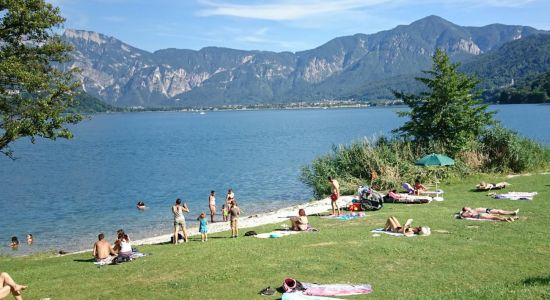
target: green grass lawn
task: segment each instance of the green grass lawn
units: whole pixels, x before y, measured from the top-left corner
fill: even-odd
[[[349,221],[328,220],[310,216],[310,223],[320,231],[272,239],[260,239],[245,237],[230,240],[229,233],[212,234],[207,243],[200,243],[200,237],[193,237],[190,243],[178,245],[170,244],[139,246],[140,251],[152,255],[124,264],[98,268],[90,262],[91,253],[54,257],[44,254],[27,257],[0,257],[0,271],[9,272],[18,282],[30,285],[23,297],[30,299],[239,299],[278,299],[282,295],[261,296],[257,293],[266,286],[279,287],[285,277],[292,277],[304,282],[333,283],[370,283],[374,290],[373,294],[345,297],[352,299],[550,299],[550,233],[548,225],[550,218],[550,174],[511,178],[472,178],[456,184],[441,186],[445,191],[445,201],[423,205],[387,204],[381,211],[368,213],[368,218]],[[455,220],[452,215],[463,206],[502,208],[512,210],[520,207],[520,220],[513,223]],[[387,217],[392,215],[404,223],[408,217],[414,219],[413,225],[426,225],[432,228],[432,236],[407,238],[387,236],[373,237],[372,229],[382,227]],[[503,191],[535,191],[539,193],[533,201],[496,200],[471,190],[480,179],[488,181],[508,181],[513,185]],[[266,232],[281,226],[276,224],[254,228],[258,232]]]

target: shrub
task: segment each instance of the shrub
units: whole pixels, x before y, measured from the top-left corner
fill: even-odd
[[[550,160],[550,149],[539,143],[519,135],[513,131],[500,126],[496,126],[486,130],[480,138],[480,151],[486,158],[482,171],[495,172],[514,172],[516,173],[530,171],[547,168]]]

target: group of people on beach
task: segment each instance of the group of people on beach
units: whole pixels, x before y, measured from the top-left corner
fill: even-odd
[[[184,242],[188,242],[188,234],[186,228],[185,218],[184,213],[189,213],[190,211],[186,203],[182,203],[181,199],[177,198],[175,204],[172,208],[174,229],[174,233],[172,241],[173,244],[177,244],[181,240]],[[237,204],[233,190],[229,188],[223,205],[221,210],[223,223],[224,222],[230,221],[231,231],[231,238],[238,238],[238,220],[241,213],[240,209]],[[207,235],[208,231],[208,221],[205,212],[201,212],[197,219],[199,222],[199,231],[201,235],[201,241],[205,243],[208,239]],[[210,222],[215,223],[214,219],[217,212],[216,207],[216,194],[214,190],[212,190],[208,198],[208,204],[210,212]],[[183,239],[178,238],[180,229],[183,235]]]

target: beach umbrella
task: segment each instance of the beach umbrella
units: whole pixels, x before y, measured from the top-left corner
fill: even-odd
[[[432,153],[421,158],[415,162],[416,165],[425,166],[445,166],[454,165],[455,161],[451,158],[445,155]],[[435,196],[433,200],[440,201],[444,199],[439,195],[437,175],[436,177],[436,198]]]
[[[423,157],[415,162],[416,165],[427,166],[443,166],[454,165],[455,161],[451,158],[445,155],[432,153]]]

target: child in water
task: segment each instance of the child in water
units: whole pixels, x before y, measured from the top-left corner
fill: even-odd
[[[229,213],[228,209],[225,204],[223,205],[222,206],[222,217],[224,222],[228,221]]]
[[[11,239],[10,247],[14,249],[17,249],[18,248],[20,243],[19,242],[18,238],[15,236],[14,235]]]
[[[199,231],[201,234],[201,241],[203,242],[207,241],[207,233],[208,231],[207,226],[208,222],[207,224],[206,214],[203,212],[202,211],[200,215],[197,219],[200,223],[199,227]]]
[[[27,233],[27,241],[28,245],[32,245],[33,243],[33,235],[29,233],[28,235]]]

